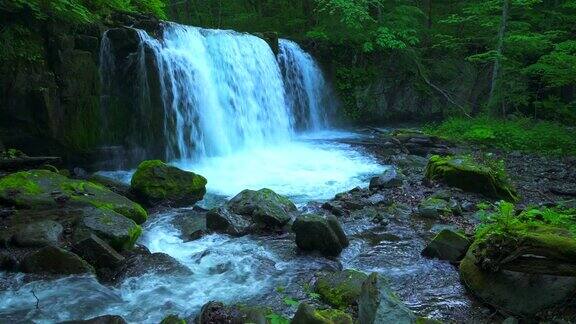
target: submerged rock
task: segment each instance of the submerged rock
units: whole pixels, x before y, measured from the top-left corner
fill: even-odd
[[[477,163],[471,157],[463,156],[446,157],[436,156],[432,156],[429,160],[425,175],[427,179],[441,181],[450,186],[457,187],[464,190],[482,194],[486,196],[513,202],[518,201],[519,197],[515,189],[503,173],[488,166]]]
[[[77,320],[62,322],[59,324],[127,324],[127,323],[121,316],[115,315],[105,315],[97,317],[86,320]]]
[[[293,213],[297,211],[296,206],[287,198],[278,194],[271,190],[265,188],[257,191],[251,190],[244,190],[230,200],[227,206],[231,212],[241,215],[250,217],[252,221],[264,227],[276,228],[281,227],[289,222]]]
[[[48,246],[26,256],[21,263],[21,267],[23,271],[28,273],[47,274],[68,275],[89,273],[93,273],[94,269],[84,260],[77,255],[73,253],[57,247],[52,246]]]
[[[369,189],[386,189],[390,188],[399,187],[404,183],[405,177],[401,172],[394,167],[385,170],[380,176],[374,177],[370,180]]]
[[[58,245],[61,236],[63,232],[63,228],[60,223],[50,220],[44,220],[25,225],[21,230],[16,232],[13,238],[16,245],[23,247],[28,247],[52,245]]]
[[[320,274],[315,286],[315,290],[321,297],[324,301],[334,307],[344,309],[350,305],[355,304],[362,290],[362,285],[368,276],[361,272],[352,269],[348,269],[343,271]]]
[[[11,174],[0,179],[0,202],[5,205],[14,206],[18,208],[37,210],[92,207],[102,210],[111,210],[133,220],[140,225],[147,219],[147,212],[138,204],[100,185],[81,180],[73,180],[56,173],[44,170],[30,170]]]
[[[341,311],[332,309],[318,310],[315,309],[311,306],[305,303],[301,303],[299,306],[297,311],[290,323],[293,324],[352,324],[353,320],[351,316]]]
[[[79,241],[89,237],[91,233],[95,234],[99,237],[104,240],[114,248],[119,251],[126,250],[132,248],[134,244],[142,232],[142,228],[133,221],[111,210],[89,208],[81,211],[82,215],[79,220],[74,235],[75,241]]]
[[[361,293],[358,302],[358,319],[359,323],[367,324],[394,323],[402,324],[407,323],[415,323],[417,320],[416,316],[402,303],[391,289],[387,280],[376,273],[372,273],[363,284]]]
[[[131,190],[141,199],[144,204],[151,206],[159,204],[166,204],[174,206],[190,206],[203,199],[206,189],[207,180],[200,175],[168,165],[161,161],[156,160],[142,162],[133,176],[131,182]]]
[[[470,244],[470,242],[466,236],[460,233],[448,229],[444,229],[433,238],[433,239],[421,253],[425,256],[436,258],[443,260],[447,260],[451,262],[458,262],[463,258]]]
[[[296,236],[296,243],[299,248],[306,251],[317,251],[326,256],[338,256],[344,248],[348,246],[349,242],[338,220],[332,215],[324,217],[319,215],[311,214],[298,216],[291,227]]]

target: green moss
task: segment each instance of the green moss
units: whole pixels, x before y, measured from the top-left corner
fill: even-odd
[[[176,315],[170,315],[166,317],[159,323],[162,324],[186,324],[186,322],[185,320],[180,318]]]
[[[32,178],[35,176],[30,172],[20,172],[11,174],[0,179],[0,192],[13,191],[20,191],[27,194],[37,194],[42,192],[40,187]]]
[[[362,283],[366,280],[367,275],[361,272],[352,269],[348,269],[343,271],[334,273],[327,273],[320,276],[317,281],[315,288],[316,292],[320,295],[323,300],[329,304],[340,309],[344,309],[356,302],[361,292]]]
[[[454,186],[466,190],[483,194],[490,197],[503,199],[514,202],[519,200],[519,196],[507,177],[503,168],[496,168],[481,164],[475,161],[472,157],[466,156],[453,156],[443,157],[436,155],[430,158],[425,175],[428,180],[440,180],[451,186]]]
[[[333,309],[326,309],[322,310],[316,310],[314,314],[317,317],[327,321],[330,323],[338,324],[353,323],[352,317],[346,313],[342,311]]]

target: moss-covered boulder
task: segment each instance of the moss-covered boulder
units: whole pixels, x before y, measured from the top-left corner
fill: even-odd
[[[369,188],[374,190],[391,188],[398,187],[402,186],[403,182],[404,182],[405,178],[401,171],[397,170],[394,166],[390,168],[386,169],[383,173],[378,176],[372,178],[369,184]]]
[[[519,197],[514,187],[507,178],[502,171],[476,162],[471,157],[465,156],[453,156],[443,157],[435,155],[431,157],[428,163],[425,177],[430,180],[442,181],[448,185],[453,186],[468,191],[479,193],[494,198],[501,199],[513,202],[518,201]]]
[[[179,317],[176,315],[170,315],[166,317],[159,323],[162,324],[186,324],[187,322],[183,319]]]
[[[60,223],[50,220],[43,220],[37,222],[31,223],[24,226],[13,235],[13,240],[16,245],[23,247],[28,247],[52,245],[58,245],[64,229]]]
[[[388,280],[376,273],[372,273],[365,281],[362,287],[362,292],[358,301],[358,319],[359,323],[368,324],[390,323],[407,324],[416,323],[417,319],[413,312],[408,309],[398,298],[389,286]]]
[[[91,182],[80,180],[74,180],[53,172],[45,170],[30,170],[11,174],[0,179],[0,204],[26,209],[41,210],[50,209],[94,207],[103,210],[111,210],[133,220],[139,224],[145,222],[147,215],[146,211],[138,204],[100,185]]]
[[[183,206],[192,205],[203,199],[206,192],[206,187],[207,181],[203,176],[168,165],[161,161],[157,160],[143,161],[137,169],[131,180],[131,189],[138,198],[145,204],[151,206],[159,204],[168,204],[174,206]]]
[[[68,275],[90,273],[94,273],[94,269],[84,260],[77,255],[64,249],[52,246],[48,246],[26,256],[22,261],[21,268],[26,273],[48,274],[61,275]]]
[[[576,240],[567,230],[540,225],[533,225],[523,224],[505,234],[498,232],[492,232],[477,238],[460,264],[460,274],[463,281],[473,294],[486,303],[507,314],[512,314],[520,316],[532,316],[541,311],[561,304],[576,293]]]
[[[305,303],[301,303],[299,306],[297,311],[290,323],[293,324],[352,324],[353,320],[351,316],[339,310],[330,309],[318,310],[309,305]]]
[[[451,213],[451,209],[448,202],[443,199],[431,197],[424,200],[419,204],[418,209],[418,215],[425,218],[436,219],[443,215],[449,214]]]
[[[451,262],[458,262],[464,257],[470,244],[469,239],[463,234],[448,229],[444,229],[434,237],[422,252],[424,256],[441,259],[442,260],[447,260]]]
[[[254,222],[266,227],[281,227],[288,223],[293,215],[297,210],[296,206],[287,198],[269,189],[264,188],[257,191],[251,190],[244,190],[234,197],[230,201],[227,205],[228,209],[232,212],[240,215],[249,216]]]
[[[94,234],[105,241],[116,250],[120,251],[131,249],[142,232],[142,228],[132,220],[111,210],[91,208],[87,208],[81,211],[82,215],[78,218],[78,223],[75,230],[74,238],[77,242],[88,238],[90,234]]]
[[[350,305],[355,304],[362,290],[362,285],[368,276],[361,272],[351,269],[347,269],[347,270],[336,272],[321,273],[318,277],[317,281],[315,285],[315,290],[325,302],[336,308],[345,309]]]
[[[317,251],[326,256],[334,257],[339,255],[343,249],[350,244],[338,220],[332,215],[324,216],[313,214],[306,214],[297,217],[292,226],[292,229],[295,234],[296,243],[299,248],[306,251]]]

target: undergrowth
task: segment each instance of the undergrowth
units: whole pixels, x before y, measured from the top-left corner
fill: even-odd
[[[507,119],[497,119],[486,117],[478,117],[473,119],[459,118],[451,118],[438,125],[424,127],[427,133],[451,140],[462,142],[470,142],[508,150],[513,150],[536,153],[547,155],[567,155],[576,156],[576,130],[568,128],[558,123],[545,121],[535,121],[527,118]]]
[[[576,209],[563,207],[559,206],[550,208],[546,207],[529,207],[523,210],[517,210],[513,204],[502,201],[495,205],[494,211],[488,211],[489,205],[483,206],[483,221],[476,231],[476,238],[481,239],[490,234],[501,234],[505,235],[524,232],[535,226],[544,225],[566,229],[576,238]]]

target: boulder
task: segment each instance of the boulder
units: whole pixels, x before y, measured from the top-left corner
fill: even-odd
[[[63,232],[63,228],[60,223],[50,220],[44,220],[25,225],[25,226],[14,234],[13,239],[16,245],[23,247],[30,247],[52,245],[58,245],[61,236]]]
[[[162,324],[186,324],[187,322],[176,315],[170,315],[166,317],[159,323]]]
[[[350,324],[354,323],[351,316],[341,311],[332,309],[318,310],[315,309],[311,306],[305,303],[301,303],[299,306],[297,311],[290,323],[293,324]]]
[[[443,215],[451,213],[450,205],[447,201],[439,198],[435,198],[431,197],[433,198],[428,198],[421,202],[418,207],[418,215],[425,218],[429,218],[434,219],[438,218]]]
[[[112,247],[119,251],[126,250],[132,248],[134,244],[142,232],[142,228],[132,220],[111,210],[91,208],[86,208],[81,211],[82,214],[78,221],[74,235],[74,241],[80,241],[90,236],[90,234],[95,234],[99,237],[107,242]]]
[[[268,323],[265,311],[257,308],[236,306],[235,305],[229,306],[217,301],[210,301],[202,307],[200,313],[196,319],[196,323],[201,324],[224,323],[242,324],[247,323],[264,324]]]
[[[361,293],[358,302],[358,322],[365,324],[389,323],[408,324],[415,323],[417,320],[416,316],[402,303],[391,289],[387,280],[376,273],[372,273],[363,284]]]
[[[52,246],[48,246],[28,255],[22,260],[21,267],[24,272],[28,273],[47,274],[68,275],[89,273],[93,273],[94,269],[84,260],[77,255],[64,249]]]
[[[512,234],[507,236],[493,235],[476,240],[466,254],[459,267],[461,279],[476,297],[504,313],[525,317],[530,317],[541,311],[560,305],[573,296],[576,291],[576,261],[576,244],[573,238],[568,239],[537,228],[528,228],[529,232],[522,232],[522,235]],[[520,254],[514,251],[525,251]]]
[[[237,236],[248,234],[252,225],[250,221],[244,217],[240,215],[231,212],[225,207],[220,207],[212,210],[207,213],[206,218],[206,226],[209,230],[221,233]]]
[[[143,161],[138,167],[131,181],[131,189],[137,197],[139,197],[144,204],[151,206],[161,204],[165,204],[175,206],[190,206],[203,199],[206,192],[206,188],[207,180],[200,175],[190,172],[168,165],[161,161],[157,160]]]
[[[446,260],[452,262],[457,262],[461,260],[467,252],[470,242],[466,236],[460,233],[448,229],[444,229],[434,237],[422,252],[424,256]]]
[[[130,196],[130,185],[127,184],[109,177],[104,176],[99,174],[92,174],[87,180],[91,182],[105,187],[116,193],[126,197]]]
[[[146,248],[142,246],[137,246],[132,251],[124,254],[126,259],[119,270],[115,273],[110,278],[106,277],[105,280],[114,283],[119,283],[124,281],[128,278],[141,276],[148,273],[154,273],[159,275],[190,276],[192,273],[190,269],[179,262],[174,258],[167,254],[158,252],[159,253],[152,253]]]
[[[172,224],[181,232],[180,237],[186,242],[199,239],[203,236],[208,232],[207,223],[207,218],[206,213],[202,213],[193,211],[191,212],[187,212],[183,214],[176,215],[172,222]]]
[[[0,179],[0,204],[35,210],[58,209],[66,207],[76,208],[93,207],[103,210],[111,210],[131,219],[140,224],[146,220],[148,214],[140,205],[100,185],[81,180],[73,180],[59,174],[45,170],[30,170],[11,174]]]
[[[325,217],[313,214],[306,214],[298,217],[293,223],[292,228],[296,236],[296,243],[299,248],[306,251],[319,251],[322,255],[334,257],[339,255],[343,249],[349,245],[348,240],[338,220],[332,215]]]
[[[351,305],[356,303],[362,289],[363,282],[367,279],[367,275],[361,272],[352,269],[336,272],[320,273],[315,285],[315,290],[321,297],[324,301],[334,307],[344,309]]]
[[[370,180],[369,188],[377,190],[380,189],[386,189],[391,188],[398,187],[402,186],[405,176],[398,170],[394,167],[388,169],[378,176],[374,177]]]
[[[289,222],[292,216],[297,210],[296,206],[287,198],[276,193],[269,189],[261,189],[257,191],[251,190],[244,190],[230,200],[227,206],[230,211],[237,214],[249,217],[251,221],[262,227],[271,228],[278,228],[283,226]]]
[[[512,202],[518,201],[519,197],[515,189],[502,170],[498,170],[492,167],[475,162],[471,157],[465,156],[461,156],[443,157],[435,155],[430,158],[426,170],[425,177],[429,180],[441,181],[450,186],[456,187],[467,191],[479,193],[489,197],[506,200]]]
[[[127,324],[127,323],[121,316],[115,315],[105,315],[101,316],[85,320],[77,320],[61,322],[60,324]]]
[[[77,243],[72,247],[72,251],[81,257],[96,268],[107,268],[111,269],[119,266],[124,261],[124,257],[116,252],[116,251],[105,242],[92,233],[89,237]]]

